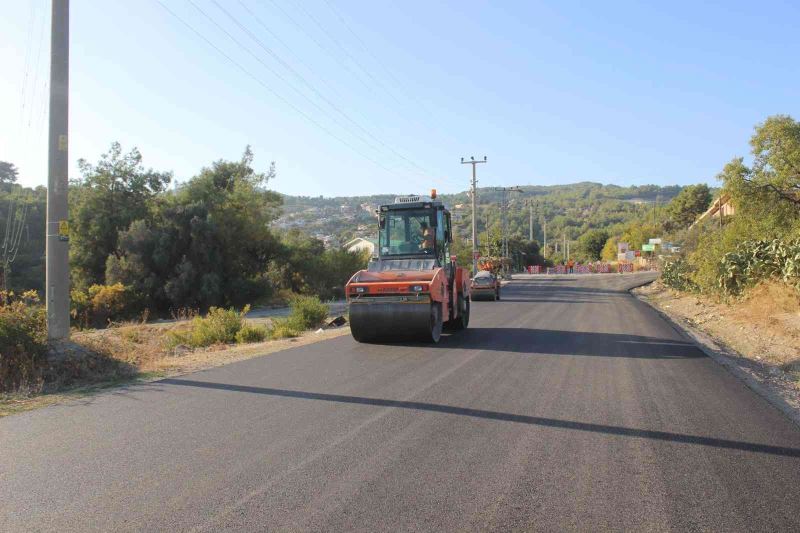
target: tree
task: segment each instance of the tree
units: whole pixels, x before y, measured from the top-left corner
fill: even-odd
[[[800,123],[785,115],[776,115],[768,118],[763,124],[758,125],[750,142],[754,159],[752,168],[748,168],[743,165],[741,159],[737,159],[732,162],[733,168],[723,170],[723,179],[727,178],[726,185],[734,189],[757,190],[769,193],[779,200],[800,206]]]
[[[253,156],[248,147],[240,161],[218,161],[205,168],[175,193],[164,195],[160,202],[155,203],[150,218],[135,221],[119,233],[118,248],[107,259],[105,274],[108,283],[120,282],[133,288],[148,306],[158,309],[185,307],[204,308],[223,305],[241,305],[263,296],[269,291],[269,281],[264,275],[268,265],[282,253],[282,247],[268,227],[278,213],[281,197],[264,187],[275,174],[274,166],[265,174],[255,172],[252,167]]]
[[[70,193],[71,244],[70,249],[73,283],[80,288],[104,283],[106,260],[117,248],[119,232],[127,230],[132,222],[149,218],[154,198],[166,189],[171,180],[171,173],[154,171],[143,167],[141,154],[135,147],[127,154],[122,153],[121,145],[115,142],[95,166],[82,159],[77,161],[83,177],[72,183]]]
[[[512,256],[514,252],[520,252],[522,266],[541,265],[539,266],[545,265],[545,260],[541,253],[541,248],[539,242],[535,240],[531,241],[513,238],[509,242],[509,247],[512,251]]]
[[[0,184],[5,184],[16,183],[18,175],[18,170],[13,163],[2,161],[0,161]]]
[[[618,257],[618,247],[619,237],[609,237],[605,243],[601,252],[601,259],[605,261],[616,261]]]
[[[578,252],[583,255],[587,259],[591,261],[599,260],[605,244],[609,237],[607,230],[597,229],[592,229],[582,235],[578,240]]]
[[[665,208],[665,212],[667,216],[667,220],[665,224],[667,231],[671,231],[688,227],[696,220],[698,216],[707,210],[712,200],[711,192],[706,184],[699,184],[685,187]]]

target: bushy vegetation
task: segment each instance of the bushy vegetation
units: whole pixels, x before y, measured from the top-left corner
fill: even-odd
[[[776,239],[771,241],[748,241],[740,244],[735,251],[726,253],[720,262],[718,280],[719,287],[725,294],[738,295],[746,288],[753,285],[759,281],[774,278],[800,288],[800,240],[786,242]]]
[[[697,224],[689,230],[674,231],[672,236],[683,244],[680,261],[665,264],[664,280],[676,288],[693,289],[709,294],[723,296],[735,296],[762,281],[776,279],[794,286],[800,283],[800,169],[800,124],[788,116],[776,115],[757,126],[751,141],[753,165],[748,167],[742,158],[736,158],[726,165],[718,177],[723,184],[722,192],[729,195],[736,212],[733,216]]]
[[[672,288],[683,291],[696,291],[697,286],[691,278],[691,269],[685,260],[681,258],[677,258],[673,260],[666,260],[663,264],[661,278],[664,284]]]
[[[214,307],[210,308],[206,316],[202,317],[198,316],[193,319],[187,329],[170,331],[167,343],[172,347],[180,345],[184,345],[194,348],[206,347],[216,344],[230,344],[237,341],[237,336],[245,326],[245,316],[250,310],[249,306],[245,306],[240,312],[232,308],[228,309]],[[251,336],[247,333],[243,335]]]
[[[131,318],[139,311],[138,299],[131,289],[119,283],[111,285],[93,285],[84,290],[74,288],[71,292],[71,315],[75,324],[81,327],[106,327],[110,321]]]
[[[292,338],[300,336],[303,333],[304,329],[297,319],[290,317],[280,319],[275,319],[271,333],[271,338],[276,339]]]
[[[329,312],[329,307],[320,301],[319,298],[311,296],[294,296],[290,302],[291,312],[288,317],[274,320],[273,322],[272,337],[276,339],[296,337],[306,330],[315,328],[321,325],[325,320]]]
[[[287,231],[280,242],[281,254],[271,261],[267,269],[267,278],[272,286],[289,288],[293,294],[314,295],[324,300],[344,298],[344,285],[352,274],[365,267],[369,258],[368,254],[335,249],[326,249],[321,241],[296,230]]]
[[[254,170],[252,153],[248,147],[239,161],[216,161],[185,182],[171,188],[172,174],[145,168],[142,155],[135,148],[127,153],[115,142],[97,163],[79,162],[81,177],[70,182],[70,250],[73,323],[80,327],[103,327],[112,322],[143,316],[170,316],[174,310],[188,308],[203,312],[211,307],[234,307],[285,298],[286,292],[320,296],[324,299],[343,297],[343,286],[352,273],[366,265],[367,256],[324,247],[321,241],[300,233],[278,233],[271,227],[281,211],[281,196],[267,188],[276,175],[274,164],[264,173]],[[0,256],[0,279],[11,289],[33,289],[44,293],[44,236],[46,188],[28,189],[15,184],[17,171],[12,164],[0,161],[3,174],[0,184],[0,233],[6,234],[6,226],[24,228],[12,261]]]
[[[295,296],[290,303],[291,310],[290,319],[294,320],[304,329],[309,329],[317,327],[322,324],[327,317],[329,312],[329,306],[321,302],[318,297],[310,296]]]
[[[12,392],[20,389],[38,387],[47,352],[46,316],[44,308],[40,305],[38,296],[33,290],[17,297],[12,293],[0,293],[0,392]]]
[[[262,342],[268,339],[271,334],[270,330],[265,326],[260,326],[245,324],[241,328],[236,334],[235,339],[236,343],[242,344]]]
[[[170,349],[183,344],[194,349],[219,344],[247,343],[261,342],[270,338],[276,339],[300,336],[304,331],[317,327],[323,323],[330,309],[315,296],[294,295],[291,300],[289,317],[273,319],[271,326],[253,325],[246,323],[245,318],[250,309],[248,304],[240,312],[232,308],[227,309],[212,307],[205,316],[195,316],[186,327],[179,327],[167,333],[167,344]]]

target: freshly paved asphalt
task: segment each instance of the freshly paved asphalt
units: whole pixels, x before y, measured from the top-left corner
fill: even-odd
[[[800,428],[687,342],[653,311],[624,290],[642,281],[640,274],[517,281],[504,289],[503,301],[475,303],[471,328],[436,345],[361,346],[347,336],[186,376],[100,395],[78,404],[52,407],[0,420],[0,531],[241,530],[391,531],[404,530],[651,530],[800,531]]]

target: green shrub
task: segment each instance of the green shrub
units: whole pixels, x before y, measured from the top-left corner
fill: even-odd
[[[684,259],[675,259],[677,260],[665,261],[663,265],[661,279],[664,284],[674,289],[684,291],[696,291],[698,288],[696,284],[692,279],[692,270],[689,264]]]
[[[41,373],[46,359],[47,349],[46,314],[44,308],[39,304],[38,296],[31,292],[23,295],[20,299],[16,299],[13,294],[7,293],[0,295],[0,392],[11,392],[30,387],[37,386],[41,379]]]
[[[291,316],[283,319],[275,319],[273,322],[273,326],[271,335],[273,339],[293,338],[301,335],[306,328],[295,318]]]
[[[297,295],[292,298],[290,303],[291,311],[290,318],[301,331],[319,326],[328,316],[329,306],[322,303],[318,297],[314,296],[305,296]]]
[[[245,324],[237,333],[235,338],[237,343],[241,344],[262,342],[270,336],[270,330],[264,326],[256,326]]]
[[[749,241],[741,243],[735,250],[724,255],[718,266],[718,287],[725,295],[738,295],[746,288],[766,279],[775,278],[796,286],[800,285],[800,240],[788,242],[776,239],[769,241]]]
[[[120,283],[110,285],[93,285],[85,290],[75,289],[71,291],[71,316],[78,327],[105,327],[111,322],[130,318],[136,315],[140,310],[140,301],[130,288]]]
[[[227,344],[237,342],[237,335],[245,326],[244,318],[251,308],[247,305],[239,312],[232,308],[226,309],[211,307],[206,317],[194,317],[188,330],[184,331],[172,331],[167,334],[167,347],[173,347],[183,344],[196,348],[210,346],[214,344]]]

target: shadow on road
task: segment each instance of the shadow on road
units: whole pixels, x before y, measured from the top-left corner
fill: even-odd
[[[411,344],[421,348],[471,350],[484,350],[532,355],[551,355],[609,357],[651,359],[699,359],[707,356],[693,344],[678,340],[625,334],[619,334],[521,328],[489,327],[471,327],[456,334],[444,336],[439,344]],[[388,342],[387,345],[400,344]],[[402,346],[410,346],[407,342]]]
[[[676,443],[698,445],[791,457],[800,457],[800,449],[701,436],[573,421],[508,413],[422,402],[397,400],[291,390],[219,383],[170,378],[159,381],[153,385],[170,385],[211,389],[307,400],[315,400],[340,403],[396,408],[472,417],[545,427],[657,440]]]

